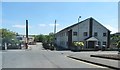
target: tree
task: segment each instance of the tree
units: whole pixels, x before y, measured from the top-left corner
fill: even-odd
[[[35,41],[45,43],[49,43],[53,42],[54,37],[54,33],[49,33],[49,35],[44,35],[42,34],[34,36],[35,37]]]
[[[40,34],[41,35],[36,35],[35,37],[35,41],[39,42],[43,42],[44,40],[44,35]]]
[[[0,33],[3,46],[5,42],[7,43],[11,43],[13,38],[14,40],[16,37],[16,33],[6,29],[2,28],[1,30],[0,28]]]
[[[53,49],[54,47],[53,46],[54,34],[55,33],[49,33],[49,35],[45,35],[41,34],[38,35],[34,35],[36,43],[37,42],[42,42],[43,43],[43,47],[46,49],[51,49],[49,48]]]
[[[120,52],[119,47],[120,49],[120,41],[119,41],[116,46],[118,47],[118,51]]]
[[[117,44],[117,47],[120,48],[120,40]]]
[[[115,34],[111,35],[111,36],[110,40],[112,45],[117,45],[117,44],[120,40],[120,35],[116,35]]]
[[[44,36],[46,37],[46,41],[49,43],[53,43],[54,37],[54,33],[49,33],[49,35]]]
[[[16,36],[16,33],[6,29],[0,29],[0,34],[2,34],[2,38],[12,38]]]

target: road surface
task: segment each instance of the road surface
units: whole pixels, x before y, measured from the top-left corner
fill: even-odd
[[[27,50],[11,50],[3,51],[2,54],[2,67],[5,68],[105,68],[100,66],[99,66],[87,63],[80,61],[74,60],[67,57],[65,56],[69,55],[74,54],[73,52],[69,51],[56,51],[44,50],[41,45],[41,43],[37,43],[37,45],[32,45],[28,47],[31,47]]]

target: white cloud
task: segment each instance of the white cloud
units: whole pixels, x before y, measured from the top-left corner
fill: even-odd
[[[25,25],[14,25],[11,27],[21,28],[25,28]]]
[[[54,26],[55,24],[48,24],[49,25],[45,24],[37,24],[41,27],[50,26]],[[56,24],[57,27],[58,25],[59,27],[59,24]]]
[[[14,25],[11,27],[21,28],[25,28],[26,26],[27,25],[23,25],[18,24]],[[28,26],[30,28],[32,26]]]
[[[118,29],[114,27],[113,27],[110,25],[103,25],[111,31],[111,34],[118,32]]]
[[[39,26],[44,27],[47,25],[45,24],[38,24]]]
[[[49,24],[49,26],[54,26],[55,24]],[[60,24],[56,24],[56,27],[57,26],[61,25]]]

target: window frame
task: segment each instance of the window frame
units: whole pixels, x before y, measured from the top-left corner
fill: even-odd
[[[78,32],[74,31],[73,34],[73,36],[77,36],[78,34]]]
[[[106,37],[107,35],[107,33],[103,33],[103,37]]]
[[[98,45],[101,45],[101,43],[102,42],[98,41]]]
[[[84,32],[83,35],[84,36],[88,36],[88,32]]]
[[[104,41],[103,40],[102,45],[107,45],[107,43],[108,42]]]
[[[94,32],[94,36],[97,37],[98,36],[98,32]]]

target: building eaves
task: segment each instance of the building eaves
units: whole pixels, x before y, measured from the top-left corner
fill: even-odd
[[[94,18],[90,17],[91,18],[88,18],[78,23],[72,25],[63,29],[60,31],[55,34],[57,34],[63,31],[71,28],[87,20],[92,18],[94,20],[106,29],[111,32],[111,31],[104,26],[96,20]]]
[[[60,31],[55,34],[57,34],[63,31],[71,28],[87,20],[91,18],[93,17],[91,17],[89,18],[88,18],[82,21],[77,23],[65,28]]]

